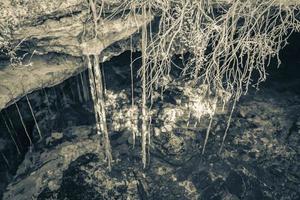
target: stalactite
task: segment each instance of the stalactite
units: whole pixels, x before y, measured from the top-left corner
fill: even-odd
[[[88,89],[86,83],[86,79],[85,72],[81,72],[83,73],[80,73],[80,78],[83,91],[83,96],[85,101],[87,102],[89,99],[89,94]]]
[[[3,152],[1,152],[1,154],[8,168],[9,169],[10,169],[10,165],[8,161],[8,160]]]
[[[38,132],[40,139],[42,139],[42,135],[38,124],[33,110],[29,99],[27,95],[27,93],[25,96],[31,112],[33,118]]]
[[[83,102],[83,98],[81,93],[80,84],[78,77],[77,75],[76,80],[76,84],[78,96],[79,102],[82,103]]]
[[[52,88],[53,92],[55,101],[54,103],[56,111],[60,110],[58,108],[57,98],[59,96],[57,95],[55,87]]]
[[[102,77],[103,83],[103,92],[104,96],[105,96],[107,92],[106,85],[105,74],[104,67],[102,66],[100,66],[101,70],[101,72],[103,79]]]
[[[5,125],[12,140],[14,144],[19,155],[21,154],[21,152],[19,147],[16,141],[13,136],[12,132],[8,125],[6,120],[3,115],[1,115]]]
[[[6,110],[4,111],[5,113],[6,119],[8,119],[9,124],[12,129],[12,134],[13,132],[16,139],[17,144],[19,144],[20,150],[23,149],[22,144],[19,139],[18,134],[14,125],[11,119]]]
[[[46,101],[46,105],[48,109],[47,108],[48,112],[48,116],[47,114],[48,119],[50,119],[49,113],[51,116],[52,112],[51,111],[49,99],[46,91],[44,87],[42,90],[43,90],[45,97]]]
[[[69,86],[72,98],[73,101],[76,102],[76,96],[72,86],[72,79],[69,79],[69,83],[70,85]]]
[[[63,86],[60,86],[60,89],[62,93],[63,101],[64,105],[68,105],[67,97],[66,96],[64,92]]]
[[[25,132],[30,144],[30,146],[33,144],[29,134],[28,132],[22,116],[19,108],[17,104],[18,103],[15,103],[19,117]]]

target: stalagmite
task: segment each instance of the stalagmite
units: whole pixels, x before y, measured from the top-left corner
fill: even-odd
[[[38,132],[40,139],[42,139],[42,135],[38,124],[34,113],[29,99],[27,95],[25,95],[26,99],[28,104],[33,118]]]
[[[2,114],[2,118],[6,127],[11,138],[14,144],[19,155],[21,154],[20,150],[17,143],[16,142],[16,141],[13,136],[12,132],[8,125],[6,120],[5,119],[3,115]]]
[[[30,144],[30,147],[32,145],[32,141],[30,137],[25,124],[23,120],[23,118],[21,114],[20,110],[17,104],[18,103],[15,103],[19,117],[25,132]]]

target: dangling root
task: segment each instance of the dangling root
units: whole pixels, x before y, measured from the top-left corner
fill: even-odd
[[[130,47],[131,51],[130,58],[130,64],[131,80],[131,104],[132,112],[130,114],[131,121],[131,125],[132,139],[133,147],[135,147],[136,139],[136,131],[134,127],[135,123],[134,122],[134,104],[135,106],[134,99],[134,80],[133,75],[134,77],[133,70],[133,58],[132,54],[133,52],[132,35],[130,38]]]
[[[94,110],[96,125],[96,131],[99,136],[101,133],[100,124],[97,122],[99,122],[98,115],[97,113],[100,112],[100,108],[98,104],[97,106],[97,99],[95,89],[95,82],[93,70],[90,58],[91,57],[87,56],[88,66],[88,72],[89,76],[90,88],[92,99],[92,100],[94,103]]]
[[[223,148],[226,137],[229,129],[232,117],[233,112],[235,108],[237,100],[235,99],[233,103],[233,105],[228,119],[226,129],[224,133],[224,136],[223,137],[221,146],[219,150],[219,154],[220,154]]]
[[[22,115],[21,114],[18,106],[17,103],[15,103],[19,117],[20,117],[20,120],[24,129],[25,132],[30,144],[30,146],[33,144],[28,132],[24,122],[23,119]]]
[[[210,120],[207,130],[205,139],[202,151],[202,156],[205,152],[205,151],[207,143],[209,137],[210,131],[212,124],[213,119],[217,106],[217,99],[213,102],[215,102],[213,106],[214,106],[213,111],[213,112],[210,116]]]
[[[106,114],[105,107],[105,101],[103,92],[104,90],[103,86],[102,75],[99,64],[99,60],[97,55],[93,55],[93,66],[89,56],[87,56],[88,64],[89,78],[90,82],[90,86],[92,97],[94,104],[94,108],[96,124],[96,128],[97,134],[101,135],[101,131],[103,133],[104,141],[105,154],[107,159],[108,165],[109,170],[111,170],[112,157],[109,136],[107,128]]]
[[[27,95],[25,95],[27,100],[27,102],[28,104],[33,118],[38,132],[40,139],[42,139],[42,135],[38,124],[34,113],[29,99]]]
[[[147,37],[147,28],[146,24],[144,24],[142,30],[142,66],[141,70],[142,86],[142,131],[141,129],[142,136],[142,157],[143,167],[146,168],[147,162],[147,154],[149,146],[149,143],[150,133],[147,127],[148,119],[148,110],[146,105],[147,97],[147,87],[146,89],[147,81],[147,71],[146,73],[147,68],[146,66],[147,62],[146,57]],[[146,18],[146,8],[144,5],[143,9],[143,13],[145,18]]]
[[[104,89],[103,87],[102,72],[99,65],[99,60],[97,55],[94,55],[94,63],[95,81],[96,89],[98,98],[97,99],[100,106],[101,112],[97,114],[99,114],[100,122],[102,126],[102,131],[104,134],[104,140],[105,152],[108,162],[109,168],[111,171],[111,164],[112,160],[111,149],[108,131],[107,128],[106,114],[105,107]]]
[[[17,144],[19,144],[21,148],[19,149],[22,149],[22,145],[20,144],[22,144],[19,139],[18,136],[17,132],[11,119],[5,109],[5,113],[6,117],[8,120],[10,127],[12,127],[12,132],[16,139]]]
[[[3,115],[2,114],[2,118],[6,127],[13,142],[19,155],[21,154],[20,150],[16,141],[13,136],[12,132],[8,125],[6,120],[5,119]]]

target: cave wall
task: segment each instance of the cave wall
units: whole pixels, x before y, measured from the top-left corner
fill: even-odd
[[[20,1],[3,1],[0,11],[3,15],[0,19],[0,26],[8,29],[2,30],[0,36],[1,59],[0,66],[0,110],[10,105],[26,94],[38,89],[55,85],[70,77],[82,72],[87,67],[82,57],[84,52],[96,45],[98,51],[102,62],[130,48],[130,44],[129,37],[133,38],[133,48],[137,48],[139,40],[136,33],[141,25],[150,21],[151,17],[149,16],[146,21],[138,14],[124,18],[117,15],[112,19],[108,20],[103,20],[97,31],[99,36],[97,40],[86,40],[84,34],[88,34],[92,28],[92,24],[88,19],[90,16],[88,10],[88,6],[85,1],[70,1],[72,0],[59,3],[52,1],[44,1],[37,3],[30,1],[25,4]],[[114,1],[107,1],[104,10],[104,15],[109,15],[120,2]],[[17,62],[12,63],[11,57],[12,49],[16,55],[13,55]],[[12,22],[7,20],[9,19],[15,20]]]

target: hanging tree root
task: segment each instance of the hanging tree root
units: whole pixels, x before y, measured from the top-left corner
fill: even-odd
[[[19,139],[18,134],[14,125],[11,119],[6,110],[5,109],[5,113],[6,119],[8,119],[9,124],[12,129],[12,133],[13,133],[16,139],[17,144],[19,144],[20,150],[23,149],[22,144]],[[3,115],[4,117],[4,114]]]
[[[111,148],[109,137],[109,134],[107,128],[106,114],[105,107],[104,91],[102,78],[102,74],[100,69],[98,55],[93,55],[91,60],[90,56],[87,56],[88,68],[90,85],[90,89],[94,105],[94,109],[96,124],[96,130],[98,135],[99,135],[103,134],[104,144],[105,153],[108,165],[109,170],[111,170],[112,157]]]
[[[139,4],[129,0],[131,4],[137,6],[141,11],[147,5],[147,11],[154,15],[159,11],[160,18],[158,31],[142,50],[146,49],[142,56],[146,56],[147,64],[144,64],[140,71],[141,78],[146,73],[148,81],[146,87],[148,93],[155,88],[159,88],[159,79],[170,76],[172,56],[179,51],[183,54],[189,52],[188,57],[182,68],[182,77],[188,78],[194,80],[195,87],[202,85],[207,85],[205,93],[204,91],[205,96],[218,96],[224,105],[228,103],[238,101],[241,96],[247,93],[249,86],[253,86],[258,87],[261,82],[265,81],[267,75],[265,69],[270,63],[271,58],[275,57],[280,65],[279,52],[287,43],[287,39],[293,31],[300,31],[299,11],[300,9],[299,5],[288,5],[283,2],[272,0],[233,0],[226,3],[221,1],[207,0],[186,0],[180,1],[144,0]],[[233,110],[231,110],[226,129],[222,140],[221,149],[227,136]],[[204,144],[206,146],[210,128],[209,124],[206,138]],[[253,74],[258,74],[257,78],[253,80]]]
[[[18,114],[23,127],[26,135],[28,139],[30,145],[31,147],[33,143],[32,142],[32,138],[31,140],[30,136],[28,132],[22,116],[19,108],[16,102],[15,105],[17,109]]]
[[[147,88],[146,90],[147,84],[147,66],[146,68],[147,60],[146,54],[147,38],[147,26],[145,23],[142,28],[142,65],[141,69],[142,89],[142,131],[141,129],[142,137],[142,157],[143,167],[146,168],[147,162],[147,157],[149,150],[148,151],[149,145],[150,132],[147,127],[148,121],[148,110],[146,105],[147,101]],[[147,17],[146,12],[146,6],[144,6],[142,10],[144,18],[145,17]]]
[[[12,131],[9,127],[7,122],[3,115],[1,113],[2,119],[3,120],[5,125],[12,140],[15,146],[18,153],[19,156],[21,154],[20,149],[16,141],[13,136]]]
[[[28,104],[33,118],[38,132],[40,139],[42,139],[42,135],[38,124],[34,113],[29,99],[26,93],[25,97],[26,95],[27,102]]]
[[[159,15],[158,31],[154,34],[148,29],[146,25],[142,26],[142,43],[141,47],[142,55],[142,66],[139,71],[142,85],[142,95],[141,112],[142,160],[145,168],[148,161],[148,156],[150,141],[150,130],[149,113],[147,105],[148,99],[152,97],[153,90],[160,88],[162,93],[164,89],[160,80],[170,76],[172,56],[180,50],[182,54],[189,52],[187,60],[182,68],[182,77],[194,80],[194,86],[205,85],[204,96],[217,98],[219,103],[223,103],[223,107],[228,103],[234,101],[222,142],[220,152],[223,147],[228,131],[233,111],[236,103],[242,95],[247,93],[249,86],[257,86],[266,79],[265,67],[269,64],[272,57],[277,57],[280,64],[278,55],[281,48],[286,45],[289,34],[288,30],[295,31],[300,31],[300,24],[295,14],[299,7],[294,7],[282,4],[275,0],[233,0],[223,6],[224,2],[220,2],[212,0],[186,0],[180,1],[144,0],[140,1],[130,0],[125,0],[123,5],[130,10],[129,14],[135,15],[137,11],[142,13],[144,17]],[[98,56],[101,50],[101,44],[97,44],[98,33],[97,33],[99,21],[101,22],[101,17],[104,1],[89,0],[89,5],[92,15],[92,22],[94,26],[94,40],[88,43],[94,45],[89,48],[83,49],[83,53],[87,58],[91,93],[94,104],[97,134],[103,133],[106,154],[110,167],[111,157],[111,150],[106,123],[102,76],[99,66]],[[205,152],[214,115],[211,114],[202,152]],[[258,74],[258,79],[252,80],[254,73]],[[104,19],[110,19],[110,15]],[[135,141],[135,132],[133,136]]]

